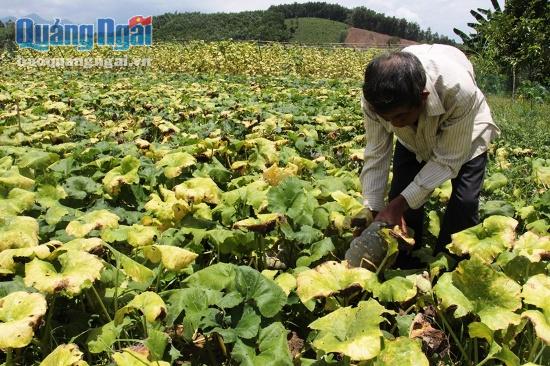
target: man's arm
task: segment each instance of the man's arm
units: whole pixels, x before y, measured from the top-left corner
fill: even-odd
[[[405,189],[401,194],[407,202],[409,207],[416,209],[426,202],[434,189],[441,185],[445,181],[456,177],[461,167],[468,159],[472,144],[472,137],[474,122],[477,112],[477,93],[475,91],[466,97],[464,95],[457,103],[458,105],[451,117],[442,124],[440,133],[437,137],[438,141],[433,151],[431,158],[420,171],[415,178]]]
[[[392,149],[393,134],[387,131],[381,122],[377,121],[373,112],[369,111],[367,103],[362,96],[361,103],[364,115],[364,122],[366,134],[366,145],[364,155],[364,165],[360,177],[362,188],[363,196],[365,200],[364,204],[372,211],[377,212],[385,208],[384,196],[388,178]]]

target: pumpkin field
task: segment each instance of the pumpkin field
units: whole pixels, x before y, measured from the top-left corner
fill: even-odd
[[[357,232],[356,222],[370,218],[362,200],[359,174],[362,166],[365,135],[360,100],[363,68],[378,51],[303,48],[296,46],[227,41],[156,45],[148,49],[131,48],[129,57],[151,57],[151,66],[127,69],[19,67],[17,57],[76,57],[77,51],[59,47],[44,54],[21,50],[0,55],[0,363],[7,366],[140,365],[550,365],[550,108],[548,103],[488,95],[494,120],[503,133],[492,145],[481,200],[479,225],[455,234],[447,248],[455,257],[431,252],[451,188],[450,181],[434,191],[428,205],[424,247],[415,247],[412,255],[423,264],[417,269],[403,270],[390,265],[399,247],[391,229],[382,229],[388,248],[386,264],[375,271],[349,266],[343,256]],[[117,57],[114,51],[95,49],[92,57]]]

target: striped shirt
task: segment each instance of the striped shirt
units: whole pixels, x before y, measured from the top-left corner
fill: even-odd
[[[444,182],[457,176],[460,169],[463,164],[486,151],[491,140],[498,136],[500,131],[494,123],[488,106],[484,96],[476,84],[472,65],[461,51],[453,47],[445,45],[415,45],[404,48],[403,51],[412,53],[419,58],[425,70],[427,79],[425,88],[429,94],[418,120],[417,126],[395,127],[370,110],[365,99],[361,96],[361,105],[364,115],[364,123],[366,131],[366,147],[364,153],[364,166],[360,176],[363,190],[364,204],[374,211],[381,211],[385,206],[384,200],[392,154],[393,134],[408,149],[416,154],[417,160],[427,162],[414,179],[401,193],[410,207],[414,209],[423,205],[434,190]]]

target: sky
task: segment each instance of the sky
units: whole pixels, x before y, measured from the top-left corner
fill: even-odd
[[[166,12],[185,12],[189,11],[212,12],[233,12],[247,10],[261,10],[266,9],[271,5],[298,2],[308,2],[297,0],[278,1],[268,0],[252,1],[230,0],[206,0],[196,1],[174,0],[146,1],[122,0],[95,0],[91,1],[67,0],[0,0],[0,18],[11,16],[19,17],[35,13],[46,19],[61,18],[80,23],[90,23],[100,17],[113,17],[118,22],[122,23],[134,15],[159,15]],[[492,8],[491,0],[416,0],[412,1],[400,0],[344,0],[336,1],[324,0],[329,3],[336,3],[349,8],[364,6],[387,15],[405,18],[410,21],[416,22],[424,29],[430,27],[432,31],[458,40],[452,30],[454,26],[462,30],[467,30],[466,22],[471,22],[475,19],[469,14],[470,9],[483,8]],[[499,0],[502,6],[504,0]]]

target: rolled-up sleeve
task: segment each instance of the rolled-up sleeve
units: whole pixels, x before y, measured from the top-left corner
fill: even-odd
[[[465,163],[469,156],[472,143],[472,134],[474,126],[474,121],[477,114],[477,92],[471,89],[461,92],[455,99],[454,110],[446,121],[442,122],[437,138],[437,142],[431,157],[409,185],[400,193],[406,200],[409,206],[414,209],[418,208],[427,201],[433,190],[449,179],[455,178],[460,170],[461,166]]]
[[[361,104],[364,116],[364,123],[366,134],[366,145],[364,153],[364,165],[360,175],[364,200],[364,205],[374,211],[380,211],[385,207],[384,198],[389,172],[392,150],[393,133],[389,132],[376,118],[372,113],[368,111],[366,101],[362,97]]]

